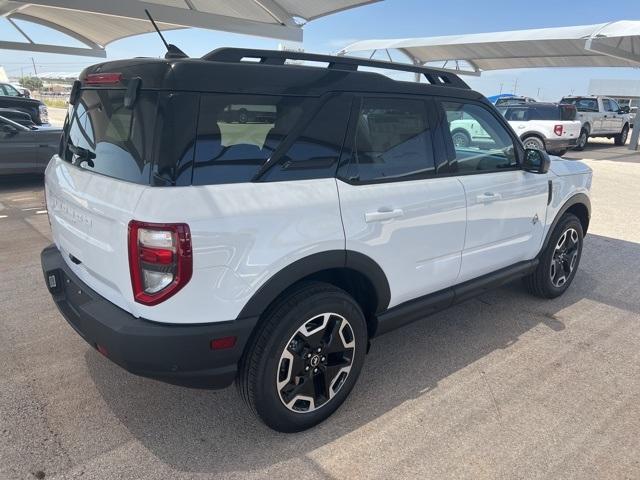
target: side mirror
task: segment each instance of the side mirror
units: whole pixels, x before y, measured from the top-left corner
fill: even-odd
[[[0,131],[5,137],[9,137],[17,134],[18,133],[18,129],[11,125],[7,124],[0,126]]]
[[[630,107],[626,106],[622,106],[624,107],[621,107],[618,113],[623,114],[629,114],[630,112]]]
[[[522,166],[525,171],[538,174],[544,174],[548,172],[551,163],[549,155],[545,151],[534,149],[526,149],[524,159]]]

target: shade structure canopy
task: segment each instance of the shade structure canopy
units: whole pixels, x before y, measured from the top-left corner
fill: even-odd
[[[162,30],[193,27],[259,36],[290,41],[302,41],[302,27],[307,22],[343,10],[381,0],[146,0],[0,0],[0,15],[7,19],[26,40],[22,42],[0,41],[0,49],[7,49],[106,57],[105,48],[109,43],[126,37],[154,31],[143,10],[148,9]],[[78,40],[84,46],[74,47],[45,44],[33,41],[21,26],[21,21],[43,25]]]
[[[339,54],[349,54],[355,52],[397,49],[405,53],[414,64],[442,63],[438,66],[457,70],[461,73],[478,74],[484,71],[523,68],[568,67],[640,67],[640,21],[618,21],[609,23],[580,26],[433,37],[359,41],[345,47]]]

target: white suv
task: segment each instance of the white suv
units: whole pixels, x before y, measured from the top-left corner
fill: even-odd
[[[74,87],[60,153],[52,158],[46,173],[46,197],[54,243],[42,252],[43,273],[53,299],[68,322],[93,348],[132,373],[180,384],[209,388],[225,387],[235,380],[245,401],[266,424],[279,431],[297,431],[313,426],[333,413],[349,394],[363,366],[370,339],[521,276],[532,293],[549,299],[563,293],[575,277],[590,216],[591,170],[581,162],[550,161],[545,152],[524,149],[516,134],[488,101],[453,74],[432,69],[293,52],[220,49],[198,59],[140,59],[104,63],[87,69]],[[447,117],[462,113],[473,117],[492,138],[481,147],[455,147]],[[377,73],[358,71],[359,66],[405,69],[425,75],[430,84],[395,81]],[[284,64],[286,58],[329,63],[328,68]],[[265,112],[269,115],[234,115],[239,104],[248,112]]]

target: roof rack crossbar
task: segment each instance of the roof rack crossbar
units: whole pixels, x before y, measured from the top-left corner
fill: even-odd
[[[290,51],[268,50],[236,48],[219,48],[203,56],[203,60],[232,63],[239,63],[245,58],[258,60],[260,63],[272,65],[284,65],[287,60],[297,60],[327,63],[329,69],[352,71],[357,71],[359,67],[368,67],[422,74],[431,85],[441,85],[466,89],[471,89],[459,76],[450,71],[436,68],[355,57],[337,56]]]

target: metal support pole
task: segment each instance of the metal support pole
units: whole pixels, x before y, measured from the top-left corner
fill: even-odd
[[[636,121],[633,130],[630,142],[629,149],[635,151],[639,150],[640,148],[640,126],[637,121],[638,120],[636,117]]]

